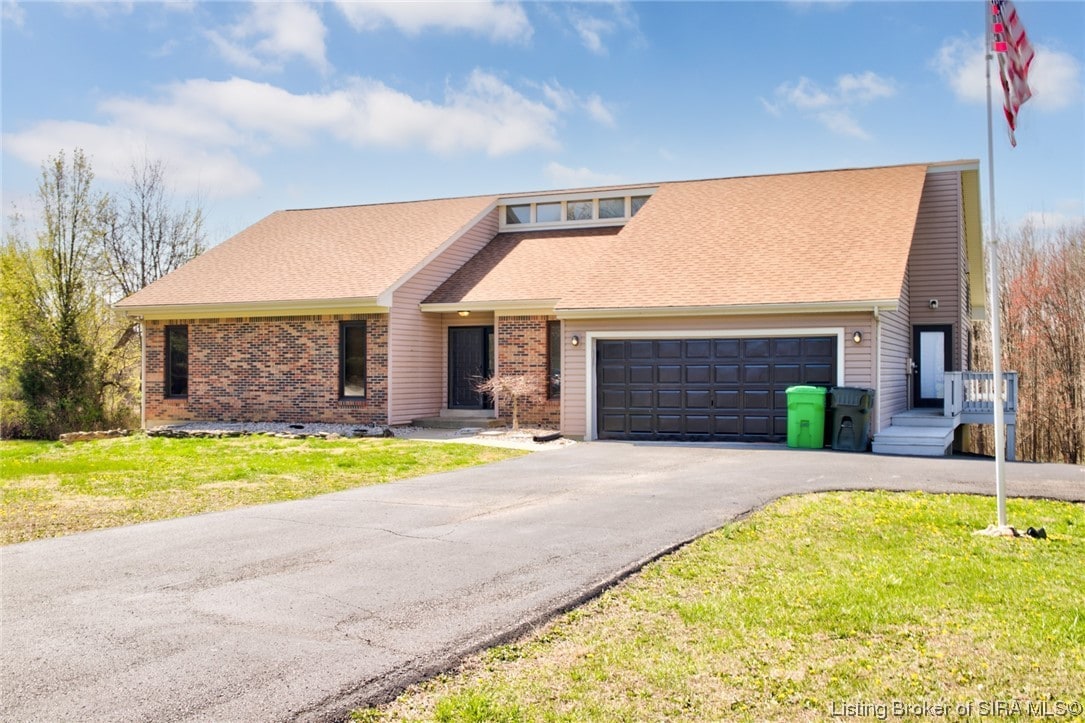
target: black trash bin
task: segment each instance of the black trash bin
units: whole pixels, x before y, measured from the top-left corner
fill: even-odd
[[[875,390],[851,387],[833,387],[830,392],[832,417],[831,434],[831,449],[842,451],[867,451],[870,444],[870,413],[873,406]]]

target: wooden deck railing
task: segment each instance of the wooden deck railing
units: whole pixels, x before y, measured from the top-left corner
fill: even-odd
[[[958,371],[945,373],[945,385],[944,412],[945,416],[973,415],[985,418],[989,417],[988,422],[993,422],[996,393],[994,376],[992,372]],[[1003,383],[998,394],[1003,403],[1006,415],[1016,415],[1018,391],[1018,372],[1003,372]]]

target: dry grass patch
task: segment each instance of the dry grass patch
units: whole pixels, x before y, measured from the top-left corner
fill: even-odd
[[[1085,704],[1085,506],[1043,501],[1010,501],[1010,519],[1047,528],[1049,540],[976,538],[972,532],[989,524],[994,504],[989,498],[878,493],[838,493],[782,499],[745,521],[728,526],[651,565],[639,575],[553,623],[532,638],[488,651],[468,661],[460,672],[412,689],[388,707],[355,712],[358,720],[521,721],[718,720],[785,721],[826,720],[844,703],[971,704],[992,700]]]

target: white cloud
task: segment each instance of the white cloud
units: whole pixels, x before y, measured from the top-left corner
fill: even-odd
[[[610,185],[621,182],[621,176],[614,174],[606,174],[593,171],[585,167],[573,168],[565,166],[556,162],[551,162],[543,169],[546,176],[556,185],[569,188],[597,185]]]
[[[609,106],[597,94],[593,94],[584,101],[584,107],[590,117],[597,122],[608,127],[614,127],[616,123],[613,113]]]
[[[1033,211],[1025,214],[1018,222],[1018,228],[1029,228],[1044,234],[1052,234],[1064,229],[1081,226],[1085,226],[1085,215],[1052,211]]]
[[[10,23],[16,27],[21,28],[25,27],[25,11],[16,0],[3,0],[2,9],[0,11],[3,22]]]
[[[98,161],[94,168],[108,178],[112,164],[123,175],[134,150],[144,149],[168,162],[178,186],[191,191],[195,183],[210,195],[240,194],[259,186],[258,174],[239,160],[238,154],[262,154],[282,145],[298,147],[328,139],[355,147],[422,148],[438,154],[481,152],[495,157],[532,148],[557,149],[558,111],[543,101],[529,98],[493,75],[476,69],[461,86],[447,88],[442,100],[418,99],[375,80],[354,77],[342,88],[320,93],[296,94],[275,85],[238,78],[222,81],[195,79],[166,86],[155,99],[111,97],[99,103],[98,111],[108,120],[101,124],[49,120],[3,137],[4,150],[33,165],[59,148],[81,146]]]
[[[317,10],[310,5],[297,3],[254,3],[249,6],[247,14],[236,23],[224,29],[208,32],[207,36],[225,60],[237,66],[255,70],[279,70],[284,62],[296,57],[302,58],[321,71],[329,70],[325,46],[326,28]]]
[[[1082,95],[1081,64],[1073,55],[1035,44],[1035,57],[1030,67],[1028,79],[1033,95],[1027,106],[1046,111],[1060,110],[1078,101]],[[946,39],[930,62],[930,66],[942,76],[958,100],[968,103],[986,103],[986,72],[984,42],[983,37],[964,36]],[[997,102],[1001,94],[997,73],[997,65],[992,62],[993,97]]]
[[[774,91],[775,103],[760,96],[759,101],[767,113],[780,118],[787,108],[792,108],[813,118],[834,133],[864,140],[870,139],[870,134],[863,129],[853,114],[854,108],[896,95],[896,86],[893,80],[881,77],[870,70],[859,74],[844,74],[839,76],[831,88],[825,89],[808,77],[801,77],[795,83],[783,82]]]
[[[607,42],[609,37],[621,31],[631,32],[634,36],[639,38],[639,20],[630,3],[623,0],[614,0],[607,2],[587,3],[572,7],[568,11],[568,20],[584,47],[593,53],[601,56],[608,54]],[[601,14],[589,13],[586,8],[603,13]]]
[[[492,0],[472,0],[465,2],[359,2],[348,0],[341,0],[335,4],[355,30],[365,32],[379,29],[389,24],[408,35],[415,36],[431,28],[445,32],[464,31],[488,37],[497,42],[526,42],[532,37],[533,29],[522,6],[514,2],[496,2]]]
[[[538,86],[548,102],[558,111],[563,113],[582,108],[591,119],[600,124],[609,127],[614,127],[616,123],[613,107],[595,93],[583,98],[573,90],[566,88],[555,80],[551,80]]]

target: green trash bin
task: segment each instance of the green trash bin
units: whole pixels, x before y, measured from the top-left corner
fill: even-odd
[[[832,419],[831,434],[831,445],[834,450],[865,452],[870,444],[870,413],[873,406],[875,389],[848,387],[834,387],[830,390]]]
[[[820,449],[824,446],[825,434],[824,435],[826,413],[825,408],[827,388],[811,386],[794,386],[786,389],[788,409],[788,425],[787,446],[791,448]]]

